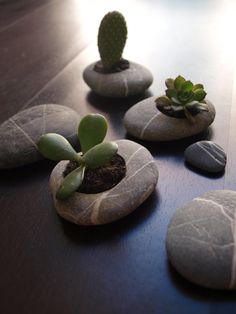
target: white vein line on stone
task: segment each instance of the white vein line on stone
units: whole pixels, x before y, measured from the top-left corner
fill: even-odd
[[[198,143],[196,144],[204,151],[206,151],[204,152],[208,155],[214,160],[221,165],[224,165],[224,163],[216,158],[213,154],[206,149],[206,147],[204,147]],[[216,154],[219,156],[217,157],[221,157],[221,158],[223,157],[218,155],[220,154]]]
[[[210,242],[198,239],[199,238],[196,238],[189,236],[175,234],[173,237],[183,238],[184,239],[188,239],[194,242],[197,242],[208,246],[210,245],[211,247],[215,247],[220,249],[224,249],[228,248],[232,246],[234,246],[234,245],[233,241],[232,243],[225,244],[223,245],[217,244]]]
[[[220,208],[220,209],[222,213],[226,218],[230,220],[231,224],[233,221],[233,220],[225,211],[223,206],[215,201],[208,199],[206,199],[198,197],[194,199],[194,200],[198,201],[202,201],[206,202],[211,203],[214,205],[215,205]]]
[[[191,226],[193,230],[194,229],[197,233],[198,235],[202,235],[201,234],[200,230],[202,230],[201,227],[196,226],[194,223],[200,222],[206,220],[204,219],[198,219],[200,220],[191,221],[184,223],[181,224],[177,226],[170,228],[169,230],[177,229],[177,228],[187,225],[187,226]]]
[[[126,163],[126,167],[127,166],[135,155],[142,149],[144,149],[144,147],[139,147],[128,159]]]
[[[193,220],[190,222],[186,222],[179,224],[178,225],[169,227],[169,230],[178,229],[180,227],[188,225],[192,223],[196,223],[201,222],[206,220],[206,218],[203,218],[199,219]]]
[[[150,161],[145,164],[130,176],[129,177],[128,176],[126,180],[128,181],[135,176],[147,166],[152,163],[156,163],[154,162],[156,161],[152,160]]]
[[[107,195],[106,198],[112,198],[115,197],[113,198],[119,197],[125,194],[130,193],[134,191],[136,191],[136,189],[129,189],[131,190],[127,190],[121,193],[114,194],[110,195]]]
[[[99,223],[99,217],[98,219],[99,213],[99,211],[102,201],[108,197],[110,192],[111,192],[109,189],[108,191],[103,193],[100,197],[93,202],[94,205],[92,209],[90,219],[93,224],[95,224]],[[150,164],[155,162],[156,161],[152,160],[145,164],[139,169],[131,176],[126,179],[128,181],[136,175],[143,169]],[[117,184],[116,188],[118,186]]]
[[[101,203],[106,197],[109,191],[108,191],[104,193],[94,202],[93,203],[94,205],[92,209],[90,219],[93,224],[99,224],[99,220],[98,215],[99,217],[99,211],[101,204]]]
[[[159,114],[159,112],[157,112],[147,123],[143,128],[140,134],[140,138],[142,139],[144,135],[144,133],[148,127],[155,119]]]
[[[124,76],[123,77],[124,88],[125,96],[128,96],[129,93],[128,84],[127,78]]]
[[[236,280],[236,222],[235,220],[236,218],[234,214],[234,221],[233,232],[234,246],[232,262],[231,277],[229,285],[229,288],[232,289],[234,288]]]
[[[46,129],[46,105],[47,107],[46,103],[45,105],[43,105],[42,120],[43,124],[42,131],[42,135],[45,133]]]
[[[178,225],[169,227],[169,230],[172,230],[180,228],[183,226],[189,225],[191,223],[196,223],[206,221],[208,219],[213,219],[213,218],[218,221],[222,221],[220,220],[215,217],[207,217],[209,218],[204,218],[193,220],[190,222],[186,222],[179,224]]]
[[[18,124],[11,118],[9,120],[17,129],[21,131],[24,135],[31,143],[31,145],[32,143],[34,147],[38,150],[37,146],[33,140],[31,138]]]

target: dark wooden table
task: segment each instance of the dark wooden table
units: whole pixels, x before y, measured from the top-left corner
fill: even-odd
[[[211,0],[190,1],[186,0],[128,0],[124,1],[102,0],[0,0],[0,100],[1,108],[0,123],[23,108],[45,103],[57,103],[73,108],[82,115],[92,112],[99,112],[106,116],[110,124],[108,139],[127,138],[122,122],[125,111],[142,98],[162,93],[164,89],[164,79],[181,74],[194,81],[204,83],[209,97],[216,106],[217,114],[215,121],[208,133],[191,139],[169,143],[143,143],[156,158],[159,168],[160,176],[156,192],[138,209],[128,217],[110,225],[90,228],[76,226],[59,218],[54,210],[48,190],[48,179],[54,163],[46,161],[11,171],[0,171],[0,314],[93,314],[123,314],[127,313],[144,314],[200,314],[236,313],[236,297],[234,292],[224,292],[202,289],[181,278],[168,264],[165,248],[165,240],[168,223],[175,210],[191,199],[210,189],[236,189],[236,125],[236,42],[235,38],[236,20],[235,1]],[[124,57],[148,66],[154,74],[155,80],[149,92],[139,97],[121,100],[103,99],[92,94],[81,78],[85,66],[98,58],[96,43],[97,28],[101,19],[106,12],[115,9],[120,10],[126,17],[129,28],[129,36]],[[200,138],[213,139],[224,148],[228,156],[227,167],[224,176],[210,177],[192,171],[184,164],[183,151],[189,144]]]

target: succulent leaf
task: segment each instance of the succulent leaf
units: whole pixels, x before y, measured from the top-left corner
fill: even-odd
[[[188,81],[183,82],[183,84],[181,86],[181,91],[184,92],[188,92],[192,91],[193,85],[193,83],[192,82],[188,80]]]
[[[197,110],[204,111],[209,111],[208,106],[206,104],[202,103],[198,103],[197,108],[199,109]]]
[[[67,175],[59,188],[56,194],[56,198],[63,200],[66,199],[77,190],[82,183],[84,176],[85,168],[84,166],[80,166]]]
[[[185,82],[185,78],[179,75],[174,81],[174,86],[177,90],[181,90],[181,88],[184,82]]]
[[[79,139],[81,146],[81,147],[83,154],[87,152],[90,149],[103,141],[106,135],[107,131],[107,122],[104,116],[103,116],[99,114],[90,114],[82,118],[82,119],[79,125],[78,132]]]
[[[204,86],[201,84],[195,84],[193,87],[193,91],[197,90],[198,89],[204,89]]]
[[[167,78],[169,79],[166,79],[165,84],[168,89],[175,89],[174,82],[175,81],[171,78]]]
[[[177,91],[174,89],[167,89],[166,92],[166,96],[171,99],[173,97],[177,97]]]
[[[181,118],[186,117],[191,123],[195,122],[193,116],[197,114],[202,111],[208,111],[208,107],[206,103],[202,102],[206,96],[206,92],[204,90],[204,85],[200,84],[193,85],[193,83],[179,75],[179,76],[174,79],[168,78],[165,82],[167,88],[165,97],[169,98],[170,104],[163,96],[156,99],[157,108],[163,113],[167,115],[172,117]]]
[[[98,47],[102,63],[105,68],[112,68],[116,63],[120,61],[123,51],[127,37],[127,28],[125,20],[122,14],[116,11],[114,11],[106,14],[103,18],[100,25],[98,35]]]
[[[198,88],[200,89],[195,90],[194,93],[194,99],[198,101],[202,101],[205,97],[206,96],[206,92],[202,89]]]
[[[169,98],[165,96],[162,96],[158,98],[154,101],[157,103],[161,106],[170,106],[171,104],[171,102]]]
[[[118,145],[114,142],[105,142],[97,145],[93,147],[88,151],[86,152],[82,158],[83,163],[89,168],[95,168],[103,165],[110,161],[112,158],[116,153],[118,149]]]
[[[70,160],[80,162],[81,158],[68,141],[62,136],[58,134],[53,133],[49,133],[41,136],[40,139],[37,144],[39,150],[42,155],[47,158],[53,160],[57,161],[62,160]]]

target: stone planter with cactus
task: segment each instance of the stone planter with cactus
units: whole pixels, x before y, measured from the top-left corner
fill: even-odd
[[[122,14],[116,11],[114,11],[106,14],[102,20],[99,28],[98,37],[98,48],[101,60],[90,65],[84,70],[83,77],[88,86],[96,93],[102,96],[109,97],[125,97],[142,93],[152,84],[153,78],[149,70],[142,66],[136,63],[123,59],[122,56],[127,37],[127,28],[125,20]]]

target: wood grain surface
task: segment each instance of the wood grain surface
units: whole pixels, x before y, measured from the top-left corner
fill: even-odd
[[[149,149],[157,161],[160,176],[156,191],[144,204],[128,217],[106,226],[83,228],[64,221],[57,216],[48,191],[48,180],[55,163],[46,161],[13,170],[0,171],[0,314],[94,314],[124,314],[128,313],[143,314],[211,314],[236,313],[236,299],[235,292],[214,291],[201,288],[188,282],[178,275],[168,263],[165,247],[165,240],[168,223],[175,210],[194,197],[213,189],[236,189],[236,125],[236,44],[234,31],[236,27],[236,4],[234,0],[201,0],[197,1],[179,0],[119,0],[50,0],[46,1],[26,0],[0,0],[0,100],[1,104],[0,123],[21,109],[45,103],[58,103],[72,108],[82,115],[92,112],[102,113],[108,118],[110,126],[108,139],[130,138],[126,133],[122,123],[123,116],[128,108],[147,96],[163,94],[165,78],[181,74],[194,82],[204,83],[209,98],[216,106],[216,119],[209,131],[186,140],[164,143],[139,142]],[[129,32],[124,57],[147,66],[153,73],[155,81],[149,90],[143,95],[126,99],[104,99],[93,94],[82,80],[82,72],[86,65],[98,59],[96,43],[97,27],[106,11],[119,10],[126,16]],[[185,147],[199,139],[211,139],[224,148],[228,157],[226,172],[220,176],[207,176],[194,171],[185,165],[183,154]]]

